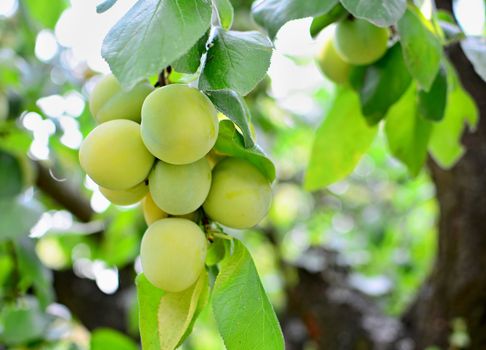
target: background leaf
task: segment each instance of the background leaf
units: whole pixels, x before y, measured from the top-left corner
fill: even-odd
[[[43,212],[43,209],[39,202],[32,200],[27,201],[21,196],[14,199],[0,199],[0,240],[10,239],[14,239],[26,236],[30,233],[30,229],[35,225]],[[19,218],[23,218],[20,221]]]
[[[212,9],[208,0],[139,0],[127,13],[109,32],[103,41],[102,55],[108,63],[114,75],[128,88],[145,78],[155,75],[189,50],[208,29],[210,25]]]
[[[217,90],[228,89],[233,90],[242,95],[249,93],[264,77],[269,67],[272,53],[272,45],[268,38],[255,31],[246,32],[226,31],[221,28],[216,29],[214,39],[208,52],[204,68],[200,80],[199,85],[202,90]]]
[[[486,37],[469,37],[461,41],[461,46],[468,59],[472,63],[475,70],[478,75],[486,82]]]
[[[117,1],[118,0],[103,0],[98,6],[97,4],[96,11],[98,13],[102,13],[110,9]]]
[[[219,125],[219,131],[218,138],[214,147],[215,151],[226,156],[232,156],[244,159],[248,161],[258,168],[267,179],[272,183],[275,178],[276,174],[274,165],[271,160],[266,157],[259,147],[255,145],[251,148],[245,148],[244,143],[243,136],[237,131],[233,122],[229,120],[222,120]]]
[[[440,121],[443,119],[447,101],[447,94],[448,90],[447,81],[447,74],[445,69],[440,69],[429,91],[428,92],[420,90],[418,95],[419,99],[418,101],[420,114],[425,118],[432,121]]]
[[[464,147],[461,143],[461,139],[466,123],[472,128],[476,127],[479,117],[479,112],[475,103],[471,96],[459,85],[449,93],[444,117],[441,122],[435,125],[430,139],[429,150],[435,161],[442,167],[447,169],[451,167],[461,158],[465,151]]]
[[[274,39],[279,29],[287,22],[291,20],[308,17],[320,15],[329,11],[338,3],[338,0],[264,0],[260,0],[253,3],[252,8],[252,13],[255,21],[266,29],[271,39]]]
[[[218,17],[222,28],[229,30],[231,27],[233,23],[234,15],[234,10],[230,0],[213,0],[213,2],[216,8]]]
[[[254,145],[249,125],[251,119],[249,110],[242,96],[231,90],[220,90],[216,91],[206,91],[207,96],[208,96],[219,111],[232,120],[240,129],[242,133],[245,147],[250,148]]]
[[[406,7],[406,0],[385,0],[387,1],[379,0],[340,0],[344,7],[355,17],[365,19],[381,27],[386,27],[396,23],[401,18],[405,11]]]
[[[103,328],[101,329],[96,329],[91,335],[90,346],[90,350],[105,350],[109,349],[124,350],[138,350],[138,346],[131,339],[125,335],[119,332],[112,329],[107,329]]]
[[[362,80],[359,84],[359,92],[362,112],[370,125],[377,124],[385,115],[388,110],[403,94],[407,89],[411,81],[411,77],[405,65],[402,54],[401,48],[399,42],[387,51],[384,57],[377,62],[369,66],[363,67],[358,67],[355,69],[363,69]]]
[[[214,315],[220,332],[228,350],[250,350],[261,349],[284,350],[284,341],[278,320],[261,283],[251,256],[242,243],[235,239],[233,254],[227,257],[222,261],[219,274],[214,285],[212,302]]]
[[[179,343],[190,326],[199,303],[199,299],[204,290],[208,288],[208,279],[206,271],[203,272],[195,284],[191,287],[181,292],[175,293],[166,293],[161,297],[157,315],[158,321],[158,330],[160,350],[174,350]]]
[[[146,278],[143,273],[137,276],[136,281],[137,292],[139,312],[139,324],[142,347],[145,350],[160,350],[160,347],[158,331],[158,310],[161,298],[164,293],[161,289],[154,287]]]
[[[344,7],[338,2],[333,8],[323,14],[313,18],[310,28],[310,35],[314,38],[325,28],[329,25],[333,23],[338,21],[348,15],[348,13]]]
[[[403,17],[400,20],[397,27],[400,37],[405,62],[411,75],[418,81],[422,89],[429,90],[440,68],[440,64],[442,56],[442,47],[438,38],[432,30],[432,26],[424,17],[417,8],[413,6],[409,6]]]
[[[407,166],[412,176],[416,176],[421,170],[426,159],[427,152],[427,148],[433,124],[429,121],[425,120],[418,112],[418,107],[416,101],[416,88],[413,83],[404,95],[389,111],[386,117],[385,130],[390,151],[394,156]]]
[[[352,171],[375,138],[377,131],[377,127],[370,127],[361,113],[359,101],[357,94],[353,91],[348,89],[343,89],[338,92],[330,109],[316,133],[308,166],[304,184],[307,190],[316,190],[327,186],[345,177]]]
[[[19,159],[14,155],[10,153],[0,149],[0,183],[2,184],[0,187],[0,198],[7,197],[12,197],[19,194],[22,190],[23,186],[23,177],[21,165]]]
[[[64,0],[24,0],[25,4],[28,9],[30,15],[39,23],[44,27],[54,29],[56,23],[59,17],[64,10],[67,6],[68,2]]]

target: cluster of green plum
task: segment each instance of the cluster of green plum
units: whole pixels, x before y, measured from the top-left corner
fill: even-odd
[[[378,27],[365,20],[354,18],[352,19],[346,19],[338,22],[333,38],[328,38],[319,53],[317,59],[318,65],[325,76],[332,81],[338,84],[345,84],[348,80],[352,65],[367,65],[376,61],[384,55],[387,49],[387,45],[389,36],[389,29]]]
[[[142,201],[144,214],[148,227],[142,239],[140,256],[143,270],[148,280],[157,287],[169,292],[179,292],[191,286],[197,279],[204,267],[208,243],[202,218],[208,218],[229,227],[240,229],[254,226],[265,216],[271,203],[271,184],[254,165],[245,160],[218,154],[213,148],[217,140],[219,127],[218,113],[209,98],[197,89],[181,84],[173,84],[154,89],[148,82],[139,84],[129,90],[124,90],[113,75],[108,75],[100,80],[93,90],[89,103],[91,112],[99,125],[93,129],[82,143],[79,153],[80,164],[86,173],[99,185],[101,193],[115,205],[129,205]]]

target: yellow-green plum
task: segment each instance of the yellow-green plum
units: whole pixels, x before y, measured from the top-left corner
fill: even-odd
[[[210,165],[205,157],[193,163],[181,165],[173,165],[159,160],[149,176],[149,185],[151,196],[158,207],[169,214],[174,215],[183,215],[191,213],[200,207],[206,198],[211,185],[211,174]]]
[[[322,48],[319,52],[317,58],[317,62],[322,73],[330,80],[338,84],[345,84],[348,80],[351,68],[351,65],[343,60],[336,50],[334,43],[332,39],[327,39]]]
[[[151,169],[154,162],[154,157],[147,149],[142,141],[140,133],[140,125],[133,121],[121,119],[106,122],[93,129],[82,143],[79,152],[79,157],[81,166],[86,173],[100,186],[113,190],[126,190],[134,187],[146,179]]]
[[[155,90],[145,100],[142,107],[142,120],[141,124],[143,140],[150,152],[163,161],[167,163],[180,165],[194,162],[207,154],[216,142],[219,127],[218,123],[217,112],[211,101],[202,93],[198,90],[185,85],[173,84]]]
[[[100,191],[111,203],[122,206],[134,204],[142,200],[148,191],[148,187],[144,180],[143,182],[133,187],[126,190],[113,190],[106,188],[100,186]]]
[[[153,87],[147,82],[143,82],[136,85],[131,90],[124,90],[117,79],[111,73],[102,78],[96,85],[91,93],[89,101],[90,111],[98,123],[102,123],[114,119],[127,119],[140,122],[141,118],[141,110],[143,102],[149,93],[153,91]]]
[[[196,282],[204,266],[207,250],[207,241],[203,232],[200,227],[190,220],[178,218],[166,218],[155,222],[149,226],[142,239],[140,254],[143,272],[148,280],[155,286],[167,292],[179,292],[188,288]]]
[[[352,19],[350,20],[344,20],[338,23],[335,34],[335,43],[336,49],[343,59],[351,64],[362,65],[369,64],[374,62],[383,56],[387,49],[387,45],[389,34],[388,28],[378,27],[365,20],[359,19]]]
[[[151,195],[149,191],[145,197],[142,202],[142,206],[145,222],[146,220],[147,225],[151,225],[152,223],[161,219],[169,217],[167,213],[166,213],[157,206],[153,200],[152,196]]]
[[[213,177],[210,191],[203,207],[207,215],[212,219],[226,226],[239,229],[249,228],[259,223],[267,213],[270,207],[272,195],[271,186],[269,182],[254,165],[245,160],[231,157],[223,159],[217,164],[213,170]]]

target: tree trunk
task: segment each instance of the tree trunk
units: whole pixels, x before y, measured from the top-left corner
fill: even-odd
[[[452,330],[451,324],[454,319],[460,318],[465,321],[470,340],[469,349],[486,349],[486,223],[482,220],[486,220],[486,85],[475,72],[472,66],[464,55],[458,44],[448,49],[448,55],[457,70],[464,88],[470,93],[476,102],[480,112],[480,119],[477,131],[464,135],[463,142],[467,150],[465,155],[451,170],[444,170],[431,162],[430,169],[435,185],[440,208],[438,247],[438,254],[431,275],[422,287],[415,302],[404,317],[404,322],[418,350],[435,345],[443,349],[452,348],[449,339]],[[437,3],[439,7],[451,10],[451,1],[444,0]]]

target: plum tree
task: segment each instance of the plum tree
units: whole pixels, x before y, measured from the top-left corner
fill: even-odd
[[[213,178],[210,191],[203,207],[205,211],[210,218],[227,226],[240,229],[254,226],[265,216],[269,209],[272,196],[270,182],[260,173],[258,169],[246,160],[231,157],[224,159],[217,164],[213,170]]]
[[[157,206],[153,200],[152,196],[151,195],[149,191],[144,198],[142,202],[142,206],[145,222],[149,225],[158,220],[168,217],[168,214],[166,213]]]
[[[197,280],[204,266],[207,250],[207,243],[206,238],[200,227],[190,220],[178,218],[166,218],[155,222],[149,226],[142,239],[140,255],[143,271],[148,280],[154,285],[159,288],[169,292],[179,292],[188,288]]]
[[[114,190],[126,190],[134,187],[146,179],[151,169],[154,162],[154,157],[147,149],[143,143],[140,134],[140,126],[135,121],[120,119],[106,122],[101,124],[91,131],[81,145],[79,152],[79,158],[81,166],[88,175],[99,185],[106,188]]]
[[[202,93],[198,90],[185,85],[173,84],[155,90],[145,100],[142,107],[142,120],[141,124],[143,141],[152,154],[167,163],[180,165],[191,163],[205,156],[215,144],[218,132],[218,125],[217,112],[211,101]]]
[[[126,190],[114,190],[106,188],[100,186],[100,191],[108,200],[114,204],[123,206],[128,205],[134,204],[138,202],[144,198],[148,191],[148,187],[144,180],[143,182],[133,187]]]
[[[140,122],[141,118],[141,110],[143,102],[146,97],[154,88],[147,82],[143,82],[136,85],[128,91],[124,90],[116,78],[111,74],[104,77],[97,83],[90,96],[89,103],[90,111],[98,123],[102,123],[114,119],[127,119]]]
[[[365,20],[359,19],[342,20],[337,25],[335,35],[335,41],[336,49],[343,59],[351,64],[362,65],[369,64],[379,59],[386,52],[389,33],[388,29],[378,27]]]
[[[157,206],[166,212],[172,215],[182,215],[191,213],[201,206],[206,198],[211,185],[211,172],[208,160],[204,157],[193,163],[181,165],[168,164],[162,161],[157,162],[149,177],[149,186],[152,197]]]
[[[326,40],[322,48],[319,52],[317,56],[317,62],[320,69],[325,76],[332,81],[338,84],[343,84],[348,81],[349,75],[351,69],[351,65],[345,61],[341,57],[336,50],[335,45],[333,40],[329,38],[330,39]]]

